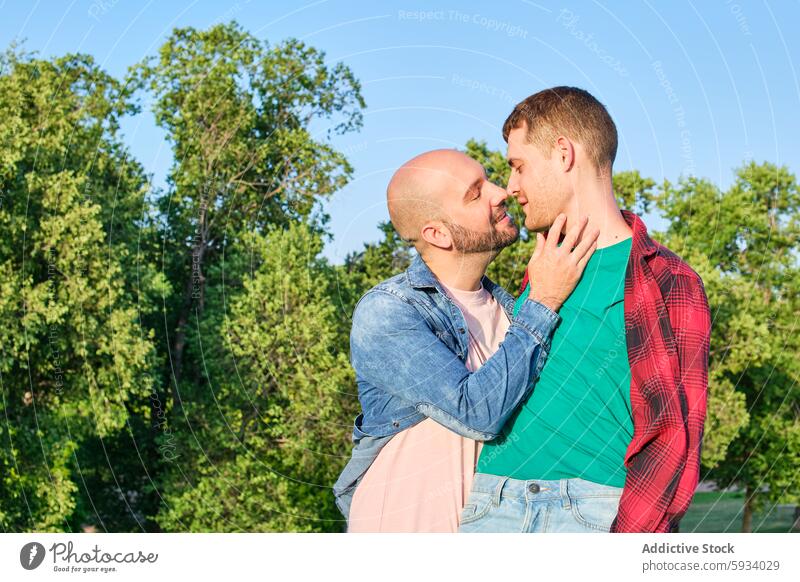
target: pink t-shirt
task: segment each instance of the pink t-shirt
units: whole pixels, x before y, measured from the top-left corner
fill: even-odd
[[[474,471],[480,452],[482,443],[458,435],[428,417],[423,421],[397,434],[384,446],[355,491],[350,510],[348,532],[457,532],[461,511],[469,495]],[[469,329],[469,347],[466,367],[473,372],[495,352],[505,336],[510,323],[501,306],[488,291],[482,288],[477,291],[465,291],[442,286],[464,315]]]

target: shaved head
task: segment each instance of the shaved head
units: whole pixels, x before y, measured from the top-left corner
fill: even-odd
[[[506,191],[489,181],[482,165],[464,153],[453,149],[438,149],[418,155],[401,166],[393,176],[387,189],[387,201],[391,222],[401,238],[412,243],[420,254],[427,257],[432,253],[441,257],[454,254],[495,253],[517,240],[519,231],[506,210]]]
[[[387,201],[390,219],[395,229],[404,240],[416,242],[420,239],[420,230],[425,223],[431,220],[448,221],[443,203],[444,198],[450,194],[458,194],[459,189],[466,189],[470,185],[459,177],[465,167],[480,166],[477,162],[462,152],[452,149],[440,149],[423,153],[413,158],[401,166],[392,177],[387,190]]]

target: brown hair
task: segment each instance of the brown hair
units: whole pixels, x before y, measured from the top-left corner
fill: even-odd
[[[522,127],[523,122],[527,124],[527,142],[536,145],[545,155],[549,154],[555,140],[561,135],[580,143],[599,170],[610,169],[615,159],[618,142],[616,126],[604,106],[587,91],[574,87],[560,86],[541,91],[530,96],[518,104],[507,118],[503,126],[503,137],[507,142],[510,131]]]

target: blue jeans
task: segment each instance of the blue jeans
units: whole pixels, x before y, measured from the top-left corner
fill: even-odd
[[[622,488],[599,484],[577,478],[554,480],[520,480],[476,472],[468,501],[462,511],[459,533],[480,533],[501,532],[524,533],[551,532],[608,532],[617,512]]]

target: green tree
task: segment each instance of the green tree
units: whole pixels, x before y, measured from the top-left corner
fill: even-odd
[[[320,433],[313,444],[327,451],[316,463],[297,453],[293,438],[315,434],[307,430],[290,435],[291,423],[280,414],[299,411],[298,405],[321,396],[322,385],[291,379],[295,372],[288,346],[274,344],[274,351],[253,352],[257,336],[264,346],[272,345],[270,335],[277,332],[275,313],[268,328],[249,318],[260,334],[244,333],[243,304],[267,318],[259,285],[275,284],[260,268],[266,237],[305,225],[309,236],[323,236],[328,221],[320,203],[345,184],[353,171],[345,157],[332,146],[330,136],[359,129],[364,105],[358,82],[346,65],[326,63],[325,54],[294,39],[270,47],[232,22],[205,30],[175,29],[157,53],[131,70],[131,85],[153,95],[156,122],[166,130],[175,155],[166,193],[156,202],[162,224],[164,271],[176,292],[165,303],[164,316],[167,333],[161,342],[169,356],[163,377],[172,394],[162,394],[171,441],[162,438],[161,447],[168,446],[171,459],[157,479],[165,499],[157,520],[161,527],[172,529],[300,529],[334,527],[332,507],[331,452],[344,442],[344,416],[336,416],[341,433]],[[327,294],[333,280],[332,269],[312,270],[311,263],[283,266],[272,257],[269,268],[291,272],[295,281],[309,276]],[[299,337],[324,329],[326,313],[305,322],[286,313],[285,337]],[[263,385],[255,405],[255,383],[266,381],[264,363],[256,361],[266,353],[277,359],[272,382],[300,392],[288,399],[270,384]],[[332,371],[326,377],[341,390],[353,390],[352,382]],[[320,341],[314,358],[333,348]],[[259,504],[263,507],[247,517],[244,508]],[[231,498],[236,491],[246,491],[251,497]],[[298,234],[289,240],[310,245]],[[267,248],[282,249],[274,239]],[[324,412],[326,423],[334,412]],[[323,471],[321,458],[330,463]],[[227,475],[241,475],[231,482]]]
[[[110,512],[103,500],[115,496],[114,512],[121,515],[120,501],[142,484],[142,479],[94,480],[95,490],[88,491],[80,485],[97,469],[115,472],[108,457],[93,454],[99,443],[133,437],[135,419],[147,416],[153,346],[149,334],[140,328],[134,293],[138,291],[148,305],[163,282],[145,263],[137,291],[135,274],[125,271],[130,264],[147,184],[141,167],[130,159],[117,134],[119,118],[133,110],[124,87],[97,67],[88,55],[70,55],[45,62],[12,48],[0,58],[0,108],[4,121],[0,128],[0,316],[0,382],[4,420],[0,427],[0,523],[5,531],[67,531],[96,522],[97,514]],[[129,458],[120,472],[127,478],[136,459]],[[142,514],[132,501],[128,515]],[[98,503],[92,508],[91,497],[98,496]]]
[[[241,291],[233,297],[217,332],[227,345],[205,353],[207,367],[216,370],[216,381],[209,383],[214,398],[193,404],[195,439],[188,440],[181,456],[205,459],[191,483],[173,481],[165,492],[170,507],[159,516],[163,529],[199,531],[341,531],[343,523],[330,489],[350,452],[350,427],[357,410],[354,376],[341,342],[334,298],[334,270],[319,256],[323,245],[321,236],[305,224],[294,223],[265,237],[253,232],[245,236],[230,261],[246,262],[250,267]]]
[[[645,215],[651,210],[655,196],[654,189],[656,185],[654,180],[641,176],[638,170],[618,172],[614,173],[612,179],[613,188],[619,208],[630,210],[640,215]]]
[[[323,135],[339,134],[360,128],[363,103],[358,82],[344,64],[325,65],[325,54],[294,39],[272,47],[232,23],[203,30],[176,28],[155,56],[132,68],[131,85],[144,88],[154,96],[155,121],[168,132],[175,161],[168,178],[169,190],[158,205],[165,221],[163,260],[170,280],[178,291],[167,311],[171,336],[168,374],[175,406],[179,406],[190,317],[203,315],[208,284],[207,271],[220,258],[223,245],[247,231],[264,232],[307,217],[318,207],[317,203],[344,185],[353,171],[344,156],[312,132],[312,125],[318,125]],[[188,383],[197,384],[202,378],[192,373]],[[195,350],[190,369],[198,369]],[[324,214],[315,217],[320,226],[326,221]]]

